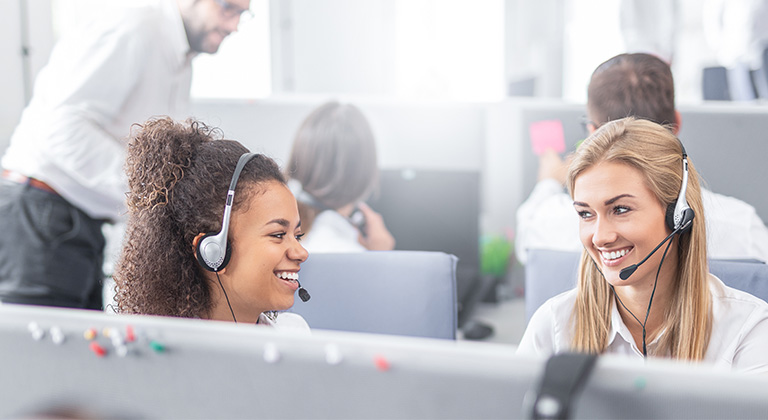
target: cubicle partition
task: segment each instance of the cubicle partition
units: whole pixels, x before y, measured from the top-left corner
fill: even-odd
[[[554,121],[562,125],[565,152],[574,150],[577,143],[585,138],[586,105],[550,99],[518,98],[492,103],[457,103],[380,100],[363,97],[340,97],[344,101],[357,104],[368,117],[376,135],[381,168],[389,169],[480,171],[480,231],[498,233],[514,227],[514,213],[536,183],[538,161],[531,144],[531,124],[542,121]],[[753,205],[763,220],[768,220],[768,195],[759,186],[761,181],[768,178],[768,168],[761,160],[768,151],[768,143],[763,138],[768,131],[768,107],[728,103],[679,105],[682,116],[681,139],[685,144],[693,162],[712,191],[738,198]],[[305,116],[331,96],[314,95],[251,101],[199,101],[192,105],[193,114],[210,124],[221,127],[227,137],[239,140],[254,151],[267,153],[283,164],[288,157],[295,132]]]
[[[544,376],[544,358],[517,356],[512,346],[381,335],[320,331],[299,335],[259,326],[200,320],[104,314],[92,311],[7,305],[0,306],[0,418],[40,418],[45,413],[75,413],[82,418],[161,418],[165,419],[276,418],[412,418],[530,418],[535,404],[540,415],[565,404],[572,418],[761,418],[768,412],[767,379],[661,360],[642,361],[616,356],[599,357],[591,370],[561,369]],[[571,381],[585,386],[572,392],[567,386]],[[571,373],[584,374],[580,378],[567,376]]]

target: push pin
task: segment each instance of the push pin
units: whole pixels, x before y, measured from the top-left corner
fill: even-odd
[[[280,359],[280,355],[276,346],[274,343],[266,343],[264,350],[264,354],[263,356],[265,361],[270,364],[278,362]]]
[[[135,341],[135,333],[133,327],[130,325],[126,325],[126,341],[130,343],[131,342]]]
[[[383,356],[379,355],[374,356],[374,363],[377,369],[380,371],[384,372],[389,370],[390,368],[390,364],[387,359]]]
[[[92,341],[89,346],[90,350],[99,357],[103,357],[107,354],[107,350],[103,347],[96,341]]]
[[[41,340],[44,337],[45,333],[43,329],[35,322],[33,321],[28,324],[28,329],[32,335],[33,339],[37,341]]]
[[[86,340],[91,341],[95,339],[97,335],[97,333],[96,329],[92,328],[90,328],[86,330],[83,335]]]
[[[54,327],[51,327],[49,333],[50,331],[51,338],[54,344],[59,345],[63,344],[65,340],[65,336],[63,332],[60,327],[56,326],[52,326]]]
[[[126,357],[128,353],[128,347],[122,344],[115,346],[115,348],[116,354],[120,357]]]
[[[337,365],[341,363],[343,359],[342,353],[339,348],[336,344],[329,343],[325,346],[325,350],[326,362],[331,365]]]
[[[158,341],[152,340],[149,344],[150,348],[156,353],[162,353],[166,351],[166,349],[164,345]]]

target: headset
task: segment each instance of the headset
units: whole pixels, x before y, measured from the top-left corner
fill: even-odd
[[[303,187],[299,181],[294,179],[289,181],[289,188],[294,194],[297,201],[298,202],[311,207],[319,211],[334,210],[321,202],[313,195],[304,190]],[[366,221],[365,216],[358,206],[355,206],[350,215],[345,219],[357,229],[363,237],[367,237],[366,230]]]
[[[232,254],[231,246],[227,239],[231,213],[234,200],[236,185],[240,175],[245,165],[258,154],[254,153],[244,153],[239,159],[231,180],[226,201],[221,228],[219,232],[210,232],[204,235],[199,242],[196,250],[199,263],[207,270],[214,272],[218,272],[227,266]]]
[[[665,221],[667,226],[672,232],[661,242],[643,259],[638,263],[626,267],[620,271],[620,278],[625,281],[635,272],[637,268],[645,262],[665,243],[677,234],[682,234],[691,229],[695,213],[690,207],[687,201],[686,196],[688,181],[688,166],[687,153],[682,143],[678,138],[682,151],[682,162],[683,168],[681,188],[678,197],[675,202],[668,205],[666,210]]]
[[[692,225],[692,221],[695,215],[694,211],[689,207],[686,197],[689,171],[688,170],[688,155],[681,141],[679,140],[682,151],[682,160],[683,168],[681,188],[677,200],[667,207],[665,220],[668,227],[673,231],[680,229],[678,233],[682,234],[690,229]]]

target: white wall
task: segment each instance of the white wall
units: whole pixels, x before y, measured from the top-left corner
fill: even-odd
[[[14,128],[21,114],[25,98],[23,78],[23,67],[21,51],[21,29],[19,1],[0,1],[0,39],[5,40],[0,43],[0,54],[3,64],[0,68],[0,112],[0,152],[4,151]]]

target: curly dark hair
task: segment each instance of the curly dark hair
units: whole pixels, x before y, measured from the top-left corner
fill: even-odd
[[[129,189],[127,194],[128,218],[122,252],[115,271],[117,309],[119,313],[144,314],[184,317],[207,317],[213,306],[210,288],[203,269],[195,259],[193,240],[198,233],[216,232],[220,230],[229,183],[238,160],[248,149],[234,140],[221,140],[221,131],[191,119],[182,124],[164,116],[133,126],[129,142],[126,166]],[[263,155],[258,155],[249,161],[240,175],[233,205],[235,209],[241,209],[266,181],[286,182],[276,162]]]

